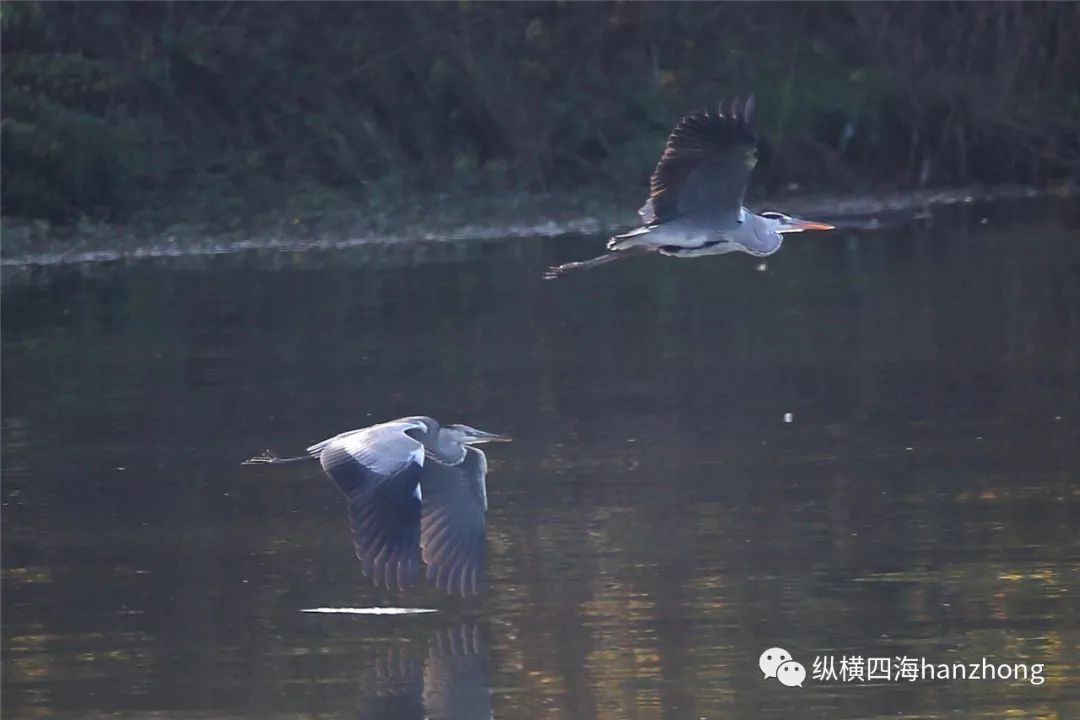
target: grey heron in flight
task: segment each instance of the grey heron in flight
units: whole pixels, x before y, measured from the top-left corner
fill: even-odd
[[[696,112],[681,119],[672,132],[650,180],[650,195],[639,211],[643,226],[611,238],[607,245],[608,253],[591,259],[554,266],[544,275],[550,280],[572,270],[593,267],[626,257],[653,252],[676,257],[693,257],[741,252],[760,257],[771,255],[780,249],[784,234],[813,230],[831,230],[832,225],[790,217],[778,212],[754,213],[743,205],[746,186],[758,158],[758,141],[753,129],[754,101],[752,96],[743,104],[736,98],[727,110],[720,104],[715,112]]]
[[[245,461],[244,465],[265,464],[272,465],[318,459],[324,471],[346,496],[354,547],[364,572],[378,585],[400,590],[414,584],[421,559],[427,566],[426,575],[443,591],[464,596],[477,593],[484,559],[487,457],[474,444],[510,441],[508,437],[459,424],[442,427],[432,417],[411,416],[340,434],[306,448],[307,455],[284,459],[269,451]]]

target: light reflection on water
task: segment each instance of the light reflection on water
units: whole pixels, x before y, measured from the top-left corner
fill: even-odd
[[[31,272],[5,284],[3,315],[3,703],[13,717],[228,717],[305,716],[415,717],[430,687],[471,706],[429,702],[428,713],[472,718],[489,706],[499,718],[1072,717],[1080,715],[1079,534],[1080,254],[1066,217],[1045,206],[1001,206],[986,226],[956,210],[930,227],[793,240],[759,273],[752,258],[641,259],[552,283],[538,279],[549,263],[592,254],[596,238],[468,243],[377,262],[371,252],[262,253]],[[489,451],[489,590],[475,601],[450,600],[424,585],[402,598],[369,586],[353,559],[338,491],[316,470],[260,474],[238,463],[264,447],[295,449],[343,429],[416,412],[508,432],[516,443]],[[801,690],[762,680],[757,655],[779,644],[805,664],[829,654],[1046,663],[1045,684],[995,681],[842,684],[807,681]],[[354,617],[300,613],[313,607],[437,607],[425,617]],[[436,648],[463,627],[480,638],[459,656]]]

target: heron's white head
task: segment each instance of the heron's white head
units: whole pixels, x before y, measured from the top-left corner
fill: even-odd
[[[512,439],[507,436],[477,429],[467,425],[459,424],[443,427],[442,432],[447,434],[451,440],[465,444],[478,444],[488,442],[508,442]]]
[[[774,211],[761,212],[759,217],[763,219],[769,229],[778,234],[794,233],[809,230],[833,230],[834,226],[824,223],[796,218]]]

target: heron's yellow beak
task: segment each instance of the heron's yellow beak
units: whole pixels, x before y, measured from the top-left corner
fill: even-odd
[[[788,226],[791,228],[800,231],[813,230],[824,231],[836,229],[833,225],[814,221],[797,219]]]
[[[479,431],[478,434],[466,437],[463,442],[467,444],[476,444],[488,442],[512,442],[511,437],[495,433],[489,433],[485,431]]]

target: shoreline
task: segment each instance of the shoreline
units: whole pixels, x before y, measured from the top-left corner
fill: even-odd
[[[96,263],[128,259],[230,254],[254,250],[291,252],[345,248],[363,245],[547,237],[577,234],[596,235],[635,225],[637,204],[591,193],[445,196],[412,199],[394,208],[328,206],[323,208],[288,209],[258,216],[231,230],[208,223],[183,223],[159,229],[143,224],[82,223],[76,226],[54,227],[40,222],[3,219],[1,265],[6,268]],[[933,207],[991,201],[1075,194],[1076,188],[1068,187],[1056,191],[1028,186],[1011,185],[988,187],[974,186],[885,193],[833,195],[789,195],[747,204],[756,209],[778,208],[853,229],[881,227],[927,215]]]

